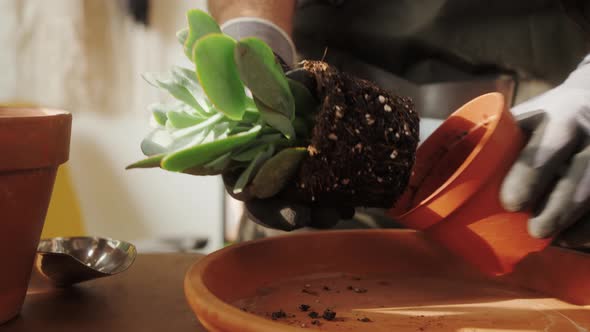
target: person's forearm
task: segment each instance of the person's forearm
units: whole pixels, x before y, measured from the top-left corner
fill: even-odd
[[[242,17],[257,17],[271,21],[282,29],[290,36],[292,35],[292,22],[296,0],[208,0],[209,10],[213,17],[221,24],[231,19]]]

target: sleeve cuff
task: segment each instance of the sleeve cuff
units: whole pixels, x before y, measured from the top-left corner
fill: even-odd
[[[579,65],[578,68],[582,66],[590,64],[590,54],[586,55],[585,57]]]
[[[575,88],[588,91],[590,92],[590,54],[588,54],[582,61],[578,66],[568,77],[563,84],[568,87]]]
[[[296,61],[296,55],[294,43],[290,38],[287,33],[275,24],[267,20],[254,17],[240,17],[225,22],[221,27],[222,32],[238,40],[247,37],[255,37],[259,38],[269,45],[278,56],[287,64],[291,67]]]

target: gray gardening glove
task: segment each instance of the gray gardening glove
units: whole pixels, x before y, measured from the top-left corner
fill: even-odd
[[[534,237],[543,238],[555,235],[566,229],[557,241],[560,245],[576,248],[590,248],[590,56],[589,54],[573,73],[559,86],[541,95],[514,107],[512,111],[522,129],[530,135],[530,139],[505,179],[501,191],[501,201],[507,210],[516,211],[532,207],[535,214],[528,223],[529,233]]]
[[[256,37],[262,40],[273,49],[275,53],[284,63],[290,67],[296,63],[296,50],[293,42],[286,32],[275,24],[267,20],[255,17],[240,17],[229,20],[220,27],[222,32],[238,40],[247,37]]]

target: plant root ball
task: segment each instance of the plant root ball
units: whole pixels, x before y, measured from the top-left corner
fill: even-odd
[[[315,119],[311,142],[307,149],[309,154],[300,167],[296,182],[300,195],[309,201],[324,206],[343,206],[388,208],[393,206],[408,184],[414,162],[419,136],[419,117],[410,98],[398,96],[377,86],[373,83],[339,71],[325,62],[317,61],[303,61],[302,66],[315,80],[316,89],[315,93],[320,101],[320,110]]]

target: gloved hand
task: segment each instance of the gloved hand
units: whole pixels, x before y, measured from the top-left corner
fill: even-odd
[[[290,231],[304,227],[309,227],[319,229],[328,229],[334,227],[339,221],[352,218],[354,214],[354,208],[343,208],[339,209],[319,206],[312,206],[294,203],[279,198],[263,199],[256,199],[245,202],[246,211],[250,219],[258,224],[268,228]]]
[[[507,210],[516,211],[532,207],[534,213],[528,224],[529,233],[534,237],[543,238],[555,235],[564,230],[558,241],[561,245],[577,248],[590,248],[590,54],[562,84],[539,96],[514,107],[512,111],[521,127],[530,137],[527,144],[505,179],[501,191],[501,201]]]
[[[307,205],[299,203],[290,195],[288,191],[283,191],[274,197],[266,199],[253,198],[243,194],[233,195],[233,186],[237,178],[234,174],[222,174],[226,190],[233,197],[244,202],[245,208],[248,218],[258,224],[268,228],[276,229],[286,231],[290,231],[304,227],[309,227],[321,229],[331,228],[341,220],[352,218],[355,212],[353,207],[347,207],[337,208]]]

